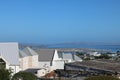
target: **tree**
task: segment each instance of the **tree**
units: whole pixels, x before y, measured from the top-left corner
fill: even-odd
[[[84,80],[120,80],[120,79],[117,78],[112,76],[91,76],[93,77],[89,77]]]
[[[0,80],[10,80],[11,78],[11,72],[12,74],[11,70],[6,69],[2,68],[1,70],[0,68]]]
[[[19,72],[15,74],[12,78],[12,80],[37,80],[37,78],[34,74],[27,72]]]

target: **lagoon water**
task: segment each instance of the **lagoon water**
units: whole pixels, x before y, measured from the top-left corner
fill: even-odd
[[[50,45],[47,47],[52,48],[83,48],[96,49],[105,50],[109,50],[113,52],[115,52],[119,50],[120,52],[120,45]]]

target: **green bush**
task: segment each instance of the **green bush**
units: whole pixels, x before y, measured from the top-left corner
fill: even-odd
[[[20,72],[16,73],[13,77],[12,80],[37,80],[37,78],[34,74],[26,72]]]
[[[12,74],[11,70],[4,69],[0,69],[0,80],[10,80],[11,76],[11,72]]]
[[[84,80],[120,80],[120,79],[117,78],[112,76],[91,76],[93,77],[89,77]]]

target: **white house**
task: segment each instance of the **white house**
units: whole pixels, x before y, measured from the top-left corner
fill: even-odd
[[[52,61],[52,70],[60,69],[64,69],[64,66],[65,62],[62,58],[61,56],[63,55],[59,54],[57,49],[55,49]]]
[[[40,69],[38,72],[39,77],[40,76],[43,76],[47,73],[51,72],[53,69],[52,70],[53,63],[52,65],[53,59],[53,58],[55,51],[54,49],[37,49],[39,50],[35,50],[38,54],[39,55],[38,62],[38,66]]]
[[[93,56],[99,56],[102,55],[98,52],[87,52],[88,55]]]
[[[52,60],[53,66],[52,65],[53,69],[64,69],[64,67],[65,63],[69,63],[77,61],[80,61],[81,63],[82,59],[77,56],[75,56],[77,55],[73,53],[75,52],[67,51],[61,51],[56,49],[53,57],[53,62]]]
[[[68,63],[78,61],[82,61],[82,59],[78,57],[74,54],[72,54],[69,52],[70,53],[61,52],[56,49],[38,49],[40,50],[35,50],[38,54],[39,56],[38,61],[39,59],[38,63],[38,67],[41,68],[38,73],[39,73],[40,76],[46,75],[45,74],[57,69],[64,69],[65,62],[66,63]]]
[[[27,47],[24,49],[19,51],[19,55],[20,59],[19,58],[20,62],[20,68],[22,71],[30,68],[37,68],[38,66],[38,55],[35,51],[28,47]]]
[[[11,43],[0,43],[0,68],[4,66],[4,68],[9,69],[11,69],[13,72],[13,74],[19,72],[19,54],[18,43],[14,42],[15,43],[9,42]]]
[[[81,58],[78,57],[74,54],[62,52],[60,52],[56,49],[41,49],[35,50],[35,51],[28,47],[24,49],[25,50],[20,51],[20,57],[21,55],[20,60],[21,63],[20,64],[22,69],[20,70],[30,71],[28,72],[33,72],[39,77],[43,76],[48,73],[54,70],[59,69],[64,69],[64,67],[65,63],[77,61],[82,61]]]

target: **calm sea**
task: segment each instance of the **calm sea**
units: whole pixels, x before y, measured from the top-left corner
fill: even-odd
[[[119,50],[120,52],[120,45],[50,45],[47,47],[52,48],[85,48],[96,49],[105,50],[109,50],[113,52],[115,52]]]

